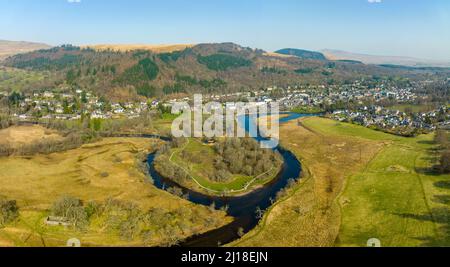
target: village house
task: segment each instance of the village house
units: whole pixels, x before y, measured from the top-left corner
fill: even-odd
[[[44,91],[43,97],[45,98],[49,98],[50,99],[54,98],[54,93],[47,91],[45,93]]]
[[[64,217],[48,216],[45,220],[45,224],[49,226],[71,226],[73,225],[68,219]]]

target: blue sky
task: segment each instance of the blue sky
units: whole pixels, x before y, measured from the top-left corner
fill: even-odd
[[[66,43],[79,44],[114,43],[149,43],[153,44],[168,43],[235,42],[243,45],[272,51],[280,48],[291,47],[317,50],[325,48],[345,50],[355,52],[386,55],[410,56],[450,61],[450,1],[446,0],[163,0],[0,0],[0,39],[36,41],[48,43],[54,45]]]

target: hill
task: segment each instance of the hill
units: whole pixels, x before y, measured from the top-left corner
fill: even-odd
[[[359,64],[353,62],[332,62],[321,60],[300,58],[295,56],[282,56],[271,54],[259,49],[244,47],[231,43],[217,43],[215,44],[200,44],[170,52],[156,52],[149,47],[143,50],[138,47],[115,47],[122,49],[94,48],[67,45],[16,55],[4,61],[5,67],[37,72],[46,72],[51,74],[46,83],[27,85],[24,90],[31,88],[35,90],[48,88],[48,84],[54,84],[58,87],[83,88],[113,100],[130,100],[148,97],[160,97],[173,94],[179,94],[251,91],[274,86],[284,87],[304,84],[321,85],[341,83],[363,78],[368,79],[375,77],[408,77],[442,70],[421,70],[396,68]],[[159,49],[167,49],[170,47],[159,47]]]
[[[311,51],[298,49],[288,48],[284,49],[282,49],[275,52],[276,53],[286,55],[290,55],[305,59],[322,60],[327,60],[325,56],[322,53],[318,52]]]
[[[25,53],[37,50],[50,48],[50,46],[45,44],[40,43],[36,43],[19,41],[12,41],[0,40],[0,60],[2,60],[10,56],[21,53]]]
[[[364,64],[387,65],[398,65],[410,67],[450,67],[450,62],[414,58],[410,57],[392,56],[382,56],[362,54],[348,52],[344,51],[326,49],[321,51],[325,55],[327,59],[332,60],[349,60],[363,62]]]

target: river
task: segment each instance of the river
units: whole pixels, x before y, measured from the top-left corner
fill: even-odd
[[[215,247],[229,243],[240,238],[238,234],[240,228],[246,233],[258,225],[260,219],[256,214],[257,209],[265,210],[271,206],[278,192],[287,186],[289,179],[299,179],[301,172],[301,165],[297,158],[291,152],[277,146],[276,150],[282,155],[284,162],[283,166],[276,178],[266,185],[243,196],[229,197],[212,196],[193,191],[183,187],[164,177],[158,174],[153,165],[155,154],[150,154],[148,157],[149,171],[154,181],[154,185],[160,189],[164,189],[175,186],[181,188],[185,194],[189,195],[188,200],[196,204],[208,206],[214,203],[217,208],[228,207],[228,214],[234,218],[233,222],[220,228],[205,233],[200,235],[193,236],[184,241],[180,245],[184,247]],[[286,117],[280,118],[280,123],[285,123],[299,118],[313,115],[306,114],[288,113]],[[249,129],[249,123],[255,123],[250,121],[248,115],[242,120],[238,120],[242,127],[245,123],[245,129]],[[261,137],[257,137],[256,140],[261,140]]]

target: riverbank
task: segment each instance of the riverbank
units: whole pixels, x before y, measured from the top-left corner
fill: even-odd
[[[270,183],[243,196],[225,197],[219,197],[204,194],[184,188],[170,179],[162,177],[155,169],[153,163],[155,155],[153,154],[149,156],[148,163],[150,167],[150,173],[154,180],[156,186],[161,189],[171,187],[180,187],[188,200],[194,203],[219,209],[225,208],[228,214],[234,218],[233,222],[222,227],[200,235],[191,237],[184,241],[180,246],[193,247],[199,246],[204,247],[213,247],[227,244],[240,238],[242,233],[245,233],[253,229],[258,223],[261,218],[259,214],[271,206],[281,191],[291,184],[292,181],[300,176],[301,170],[300,164],[296,157],[289,151],[279,148],[285,164],[275,180],[274,178]]]
[[[433,157],[430,153],[433,148],[432,135],[424,135],[414,138],[404,138],[370,130],[362,127],[321,118],[305,118],[300,125],[291,122],[281,127],[282,143],[299,157],[304,167],[306,176],[297,187],[293,188],[283,200],[276,203],[265,215],[259,226],[239,240],[229,245],[235,246],[365,246],[368,238],[379,238],[384,246],[449,246],[448,219],[450,212],[446,199],[450,197],[450,192],[445,185],[450,179],[450,175],[436,175],[430,172],[433,165]]]
[[[303,177],[298,185],[288,191],[286,196],[272,207],[265,215],[259,226],[238,241],[229,245],[233,246],[312,246],[316,247],[325,246],[333,246],[339,231],[340,219],[340,210],[337,199],[344,186],[345,178],[349,173],[356,172],[362,169],[374,156],[381,148],[382,144],[357,139],[350,137],[335,137],[312,131],[303,127],[296,121],[292,121],[280,126],[280,137],[282,145],[294,153],[300,160],[305,171]],[[321,118],[303,118],[301,124],[307,124],[311,121],[321,121]]]

